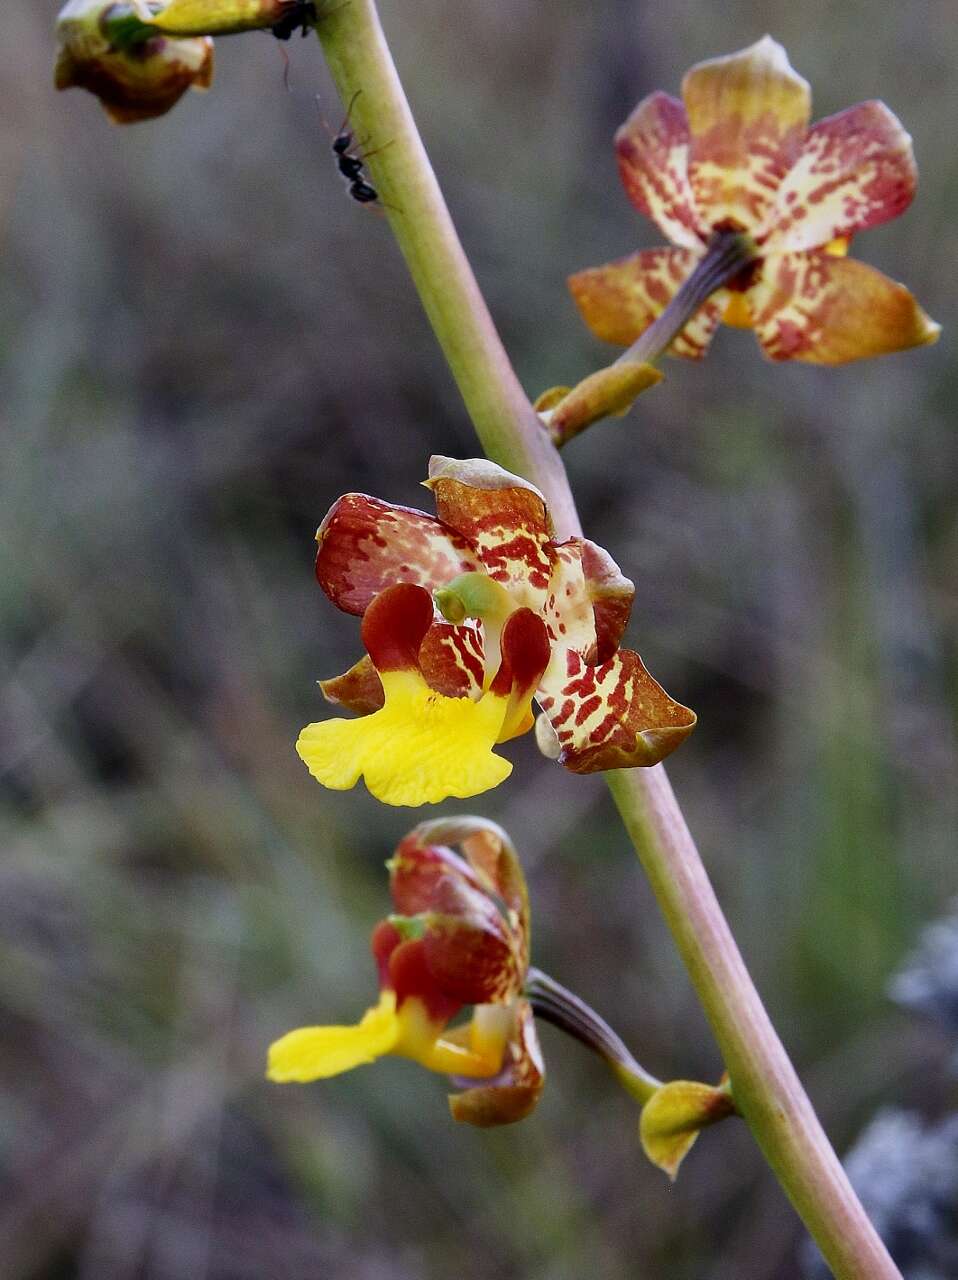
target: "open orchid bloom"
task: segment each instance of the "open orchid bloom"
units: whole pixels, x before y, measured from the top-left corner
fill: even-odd
[[[380,1000],[353,1026],[304,1027],[285,1035],[269,1049],[268,1078],[279,1083],[304,1082],[330,1077],[390,1054],[409,1058],[434,1071],[453,1076],[463,1091],[449,1096],[452,1115],[459,1120],[486,1127],[520,1120],[535,1107],[545,1081],[531,1007],[522,994],[529,958],[529,908],[525,881],[516,853],[502,828],[479,818],[459,818],[421,824],[402,841],[389,864],[391,894],[396,913],[376,926],[371,945],[379,970]],[[469,1021],[451,1028],[450,1023],[466,1006],[474,1007]]]
[[[334,504],[318,531],[317,579],[331,601],[346,612],[363,615],[362,636],[368,655],[342,676],[321,683],[326,698],[361,714],[358,720],[335,719],[306,726],[296,747],[311,773],[328,788],[346,789],[364,775],[369,790],[386,804],[415,805],[477,794],[504,781],[513,767],[492,748],[531,728],[533,695],[545,714],[536,735],[546,751],[575,773],[653,764],[664,758],[692,731],[696,715],[670,698],[648,673],[637,654],[618,645],[630,615],[634,589],[605,551],[584,538],[555,542],[544,498],[534,486],[485,460],[458,461],[434,456],[426,485],[434,494],[439,518],[360,494],[347,494]]]
[[[599,338],[629,346],[663,310],[719,232],[737,231],[749,238],[755,257],[740,274],[714,293],[671,343],[671,353],[694,359],[703,356],[719,323],[753,328],[767,357],[831,365],[933,342],[940,332],[908,291],[873,268],[844,257],[852,235],[902,214],[913,198],[918,178],[909,136],[893,113],[880,101],[863,102],[810,126],[810,88],[790,67],[784,48],[767,36],[748,49],[693,66],[682,83],[683,102],[659,91],[643,100],[615,136],[621,178],[632,203],[663,230],[673,247],[647,250],[570,277],[570,288],[586,322]]]

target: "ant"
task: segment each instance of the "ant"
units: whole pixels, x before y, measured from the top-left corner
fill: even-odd
[[[365,158],[353,150],[354,136],[347,126],[355,102],[362,90],[357,89],[349,104],[346,115],[331,145],[334,153],[339,171],[347,184],[348,193],[353,199],[362,204],[379,202],[379,192],[363,175]]]
[[[285,14],[271,29],[273,35],[279,40],[288,41],[297,29],[301,29],[302,36],[306,37],[311,29],[319,22],[315,0],[297,0],[292,5],[289,13]]]

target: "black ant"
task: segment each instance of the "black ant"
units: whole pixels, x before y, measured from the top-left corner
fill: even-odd
[[[334,153],[339,171],[347,184],[348,194],[359,203],[365,204],[379,201],[379,192],[363,175],[365,158],[353,150],[354,136],[347,126],[356,99],[363,90],[359,89],[353,95],[341,126],[331,145]]]
[[[301,29],[301,35],[305,38],[318,21],[318,15],[315,0],[296,0],[289,10],[271,29],[273,35],[279,40],[288,41],[297,29]]]

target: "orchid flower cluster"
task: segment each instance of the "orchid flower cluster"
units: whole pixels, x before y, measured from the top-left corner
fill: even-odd
[[[514,766],[498,748],[533,729],[541,752],[574,774],[655,766],[684,742],[696,724],[695,713],[666,693],[624,641],[636,590],[607,551],[584,537],[557,538],[545,498],[535,485],[487,460],[432,457],[425,483],[435,503],[435,515],[356,492],[337,498],[319,526],[315,576],[332,605],[360,619],[364,655],[347,672],[319,682],[325,698],[352,717],[329,716],[303,728],[295,748],[312,776],[325,787],[343,791],[363,779],[371,794],[387,805],[415,807],[479,795],[507,780]],[[652,363],[663,353],[702,358],[719,324],[751,328],[770,359],[835,364],[933,342],[939,331],[905,287],[846,255],[854,235],[903,213],[915,193],[916,170],[908,134],[882,102],[864,102],[810,126],[810,89],[768,36],[749,48],[693,66],[683,81],[681,101],[660,91],[642,100],[615,136],[616,156],[627,195],[671,242],[571,276],[570,291],[587,325],[599,338],[630,348],[615,366],[541,396],[535,408],[557,444],[601,417],[622,413],[661,376]],[[485,1126],[521,1120],[536,1105],[546,1078],[534,1018],[550,1019],[601,1055],[642,1109],[641,1134],[646,1153],[672,1175],[700,1129],[736,1109],[729,1086],[657,1081],[643,1070],[600,1015],[530,965],[530,907],[519,858],[504,830],[471,816],[422,823],[403,838],[388,866],[393,910],[372,932],[380,997],[354,1026],[304,1027],[282,1036],[269,1050],[268,1078],[281,1083],[325,1079],[392,1053],[454,1078],[453,1117]],[[57,87],[83,86],[97,95],[112,119],[125,124],[164,113],[191,87],[206,88],[212,77],[212,36],[323,21],[322,8],[281,0],[69,1],[58,20]]]

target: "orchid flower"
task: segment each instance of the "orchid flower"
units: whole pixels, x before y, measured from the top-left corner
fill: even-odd
[[[635,589],[604,550],[584,538],[556,542],[544,499],[536,487],[484,460],[459,461],[435,456],[426,483],[436,499],[437,517],[360,494],[347,494],[335,503],[318,529],[317,579],[328,597],[342,610],[363,616],[362,636],[368,655],[341,677],[320,682],[326,698],[361,714],[358,720],[334,719],[311,724],[300,735],[296,749],[317,781],[333,789],[351,788],[362,774],[370,791],[386,804],[413,805],[478,794],[505,780],[513,766],[492,748],[533,727],[532,697],[543,710],[536,736],[545,751],[575,773],[658,763],[685,739],[695,724],[695,714],[669,697],[647,672],[636,652],[618,647],[630,614]]]
[[[380,999],[354,1026],[302,1027],[283,1036],[269,1050],[268,1077],[277,1083],[306,1082],[334,1076],[387,1055],[406,1057],[433,1071],[453,1076],[463,1089],[449,1098],[453,1118],[484,1127],[520,1120],[535,1107],[544,1083],[544,1071],[530,1003],[522,996],[529,960],[529,906],[525,881],[517,855],[505,832],[493,823],[472,817],[421,824],[402,841],[389,864],[391,894],[396,913],[376,925],[371,942],[379,973]],[[469,1021],[450,1028],[450,1023],[467,1006],[474,1007]]]
[[[573,275],[568,283],[584,319],[598,338],[629,346],[653,323],[718,239],[733,232],[745,238],[751,261],[706,300],[670,344],[670,353],[694,359],[704,356],[719,322],[752,329],[770,359],[835,364],[933,342],[940,332],[907,289],[868,265],[844,257],[854,234],[901,215],[913,198],[918,178],[910,138],[895,115],[880,101],[865,101],[810,126],[810,86],[791,68],[784,48],[767,36],[747,49],[693,66],[682,83],[683,102],[661,91],[644,98],[615,136],[620,175],[631,202],[664,232],[673,247],[650,249]]]

